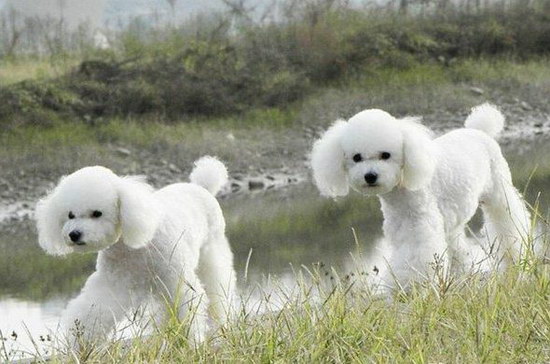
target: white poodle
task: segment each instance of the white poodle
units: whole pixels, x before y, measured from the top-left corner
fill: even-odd
[[[495,139],[504,126],[504,117],[493,105],[484,104],[473,109],[465,123],[465,128],[455,130],[434,139],[431,132],[414,118],[398,119],[381,110],[373,109],[360,112],[347,121],[337,121],[314,145],[311,158],[314,180],[322,195],[334,197],[347,195],[350,187],[363,195],[379,195],[384,218],[383,231],[392,251],[385,283],[407,286],[413,280],[433,274],[434,257],[446,268],[450,262],[453,270],[466,268],[474,264],[481,264],[487,256],[480,247],[465,237],[466,225],[480,205],[486,219],[484,229],[490,246],[498,259],[507,262],[520,259],[523,244],[530,229],[529,214],[521,196],[513,186],[510,170]]]
[[[197,342],[204,338],[208,302],[214,318],[222,320],[226,317],[235,287],[235,276],[232,253],[225,235],[225,223],[221,208],[214,196],[227,181],[226,167],[214,157],[203,157],[195,163],[195,168],[190,176],[191,183],[172,184],[156,191],[140,177],[119,177],[110,170],[99,166],[83,168],[62,179],[56,188],[37,205],[36,215],[40,246],[50,254],[63,255],[74,252],[99,252],[95,271],[88,279],[80,295],[70,302],[62,318],[63,326],[74,329],[76,323],[85,340],[103,338],[129,310],[146,304],[157,310],[151,312],[155,320],[165,317],[170,303],[178,304],[180,319],[193,308],[190,339]]]

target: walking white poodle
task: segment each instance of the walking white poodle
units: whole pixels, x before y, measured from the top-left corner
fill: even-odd
[[[504,117],[497,108],[488,103],[473,108],[465,123],[465,128],[457,129],[434,139],[430,130],[411,117],[399,119],[381,110],[373,109],[360,112],[347,121],[337,121],[314,145],[311,158],[314,180],[322,195],[333,197],[348,195],[349,187],[362,194],[379,196],[384,217],[383,227],[385,239],[390,245],[389,267],[383,280],[385,284],[407,286],[413,281],[433,274],[434,262],[445,269],[450,263],[453,270],[484,264],[487,269],[487,250],[491,249],[499,262],[504,261],[503,266],[520,258],[530,226],[530,218],[522,197],[514,187],[508,165],[495,139],[504,127]],[[476,212],[479,205],[483,210],[485,222],[483,230],[488,243],[485,249],[467,239],[465,233],[466,225]]]
[[[214,157],[203,157],[195,163],[195,167],[190,176],[191,183],[172,184],[156,191],[140,177],[119,177],[110,170],[99,166],[83,168],[62,179],[54,190],[37,204],[36,215],[40,246],[48,253],[58,255],[71,253],[98,252],[96,270],[88,279],[81,293],[69,303],[62,318],[62,326],[79,330],[86,340],[96,340],[106,336],[127,311],[147,304],[155,321],[165,318],[170,304],[177,304],[181,320],[193,309],[190,339],[196,342],[203,340],[207,326],[207,307],[209,303],[213,318],[223,320],[227,315],[235,287],[235,276],[232,253],[225,235],[225,220],[215,196],[228,179],[226,167]]]

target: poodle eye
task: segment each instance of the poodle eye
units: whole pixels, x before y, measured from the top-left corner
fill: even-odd
[[[362,157],[361,154],[355,154],[353,157],[353,161],[357,163],[362,161]]]
[[[388,152],[382,152],[380,155],[380,159],[385,160],[389,159],[391,156],[392,155]]]
[[[68,218],[70,219],[74,219],[75,217],[75,216],[72,211],[70,213],[69,211]]]
[[[92,212],[92,217],[94,218],[98,218],[102,216],[102,212],[100,211],[96,210]]]

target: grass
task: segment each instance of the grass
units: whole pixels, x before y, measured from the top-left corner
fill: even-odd
[[[392,67],[382,67],[366,70],[362,77],[356,78],[358,87],[371,87],[382,84],[386,84],[407,87],[419,86],[421,87],[453,83],[470,82],[493,83],[498,81],[505,82],[515,82],[525,84],[529,83],[535,86],[547,86],[550,79],[549,59],[545,57],[537,57],[524,61],[519,61],[506,57],[482,58],[469,58],[457,61],[451,65],[427,63],[413,65],[403,69],[396,69]]]
[[[120,143],[140,147],[150,147],[156,143],[176,144],[185,138],[193,139],[205,131],[204,118],[191,118],[185,123],[172,123],[164,121],[160,118],[156,119],[149,118],[145,120],[138,118],[128,119],[114,118],[107,121],[90,124],[67,122],[56,123],[47,128],[23,127],[15,128],[0,135],[0,139],[3,145],[10,149],[20,147],[41,149],[61,145],[72,147],[76,146],[99,145],[106,143]],[[242,115],[222,118],[208,118],[208,129],[220,129],[231,130],[237,128],[245,129],[250,127],[263,128],[268,127],[272,129],[283,128],[291,125],[294,118],[293,111],[267,108],[269,109],[253,110]],[[29,140],[33,141],[32,145],[28,145]]]
[[[67,72],[78,64],[78,60],[55,57],[46,58],[44,57],[18,57],[14,59],[0,59],[0,87],[11,85],[28,79],[41,80],[47,80],[53,78],[59,77]]]
[[[101,164],[123,173],[132,174],[146,173],[142,167],[163,169],[163,164],[171,163],[185,170],[191,169],[192,161],[205,154],[213,154],[232,164],[232,172],[247,171],[250,164],[258,166],[257,160],[261,158],[267,161],[261,165],[266,169],[281,165],[277,160],[270,161],[259,154],[279,148],[275,135],[280,135],[294,120],[294,110],[265,109],[251,111],[243,115],[208,120],[207,124],[199,118],[183,123],[164,122],[160,120],[126,119],[116,118],[93,124],[61,121],[48,127],[20,126],[0,134],[0,142],[5,147],[0,150],[0,165],[4,171],[3,177],[9,180],[17,179],[22,171],[43,178],[50,178],[71,172],[86,165]],[[120,147],[129,148],[132,152],[131,156],[120,155],[115,150]]]
[[[537,363],[550,361],[550,275],[549,266],[539,261],[532,261],[528,270],[515,266],[505,272],[486,276],[471,274],[440,283],[423,282],[407,293],[396,294],[391,300],[375,295],[356,278],[328,282],[324,279],[323,268],[315,267],[297,272],[294,288],[281,285],[271,291],[260,288],[260,304],[269,306],[276,296],[286,302],[280,310],[258,314],[254,310],[244,309],[231,325],[217,329],[207,341],[195,348],[191,347],[185,338],[189,323],[172,320],[166,327],[158,328],[153,335],[134,339],[130,342],[118,341],[88,352],[79,359],[90,363],[141,362],[236,362],[265,363],[278,362],[363,363],[408,362],[421,363],[508,362]],[[60,354],[51,358],[52,362],[77,361],[76,357],[69,359]]]
[[[544,57],[518,62],[508,58],[463,59],[451,65],[426,63],[413,65],[404,69],[397,69],[390,67],[383,67],[366,70],[362,76],[343,82],[341,88],[345,90],[361,90],[367,103],[400,115],[417,113],[423,115],[439,110],[454,112],[464,111],[469,106],[485,99],[494,102],[510,102],[515,98],[522,99],[543,110],[548,110],[543,95],[550,91],[550,60]],[[482,96],[473,94],[470,89],[473,86],[482,88],[485,92]]]

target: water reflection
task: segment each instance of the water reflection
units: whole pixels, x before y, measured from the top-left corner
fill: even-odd
[[[31,356],[38,351],[47,354],[50,346],[53,342],[54,338],[52,333],[56,332],[60,315],[66,303],[66,297],[61,297],[38,302],[27,301],[10,298],[5,298],[0,301],[0,340],[3,340],[3,352],[0,358],[8,357],[13,360],[22,358],[29,355]]]

